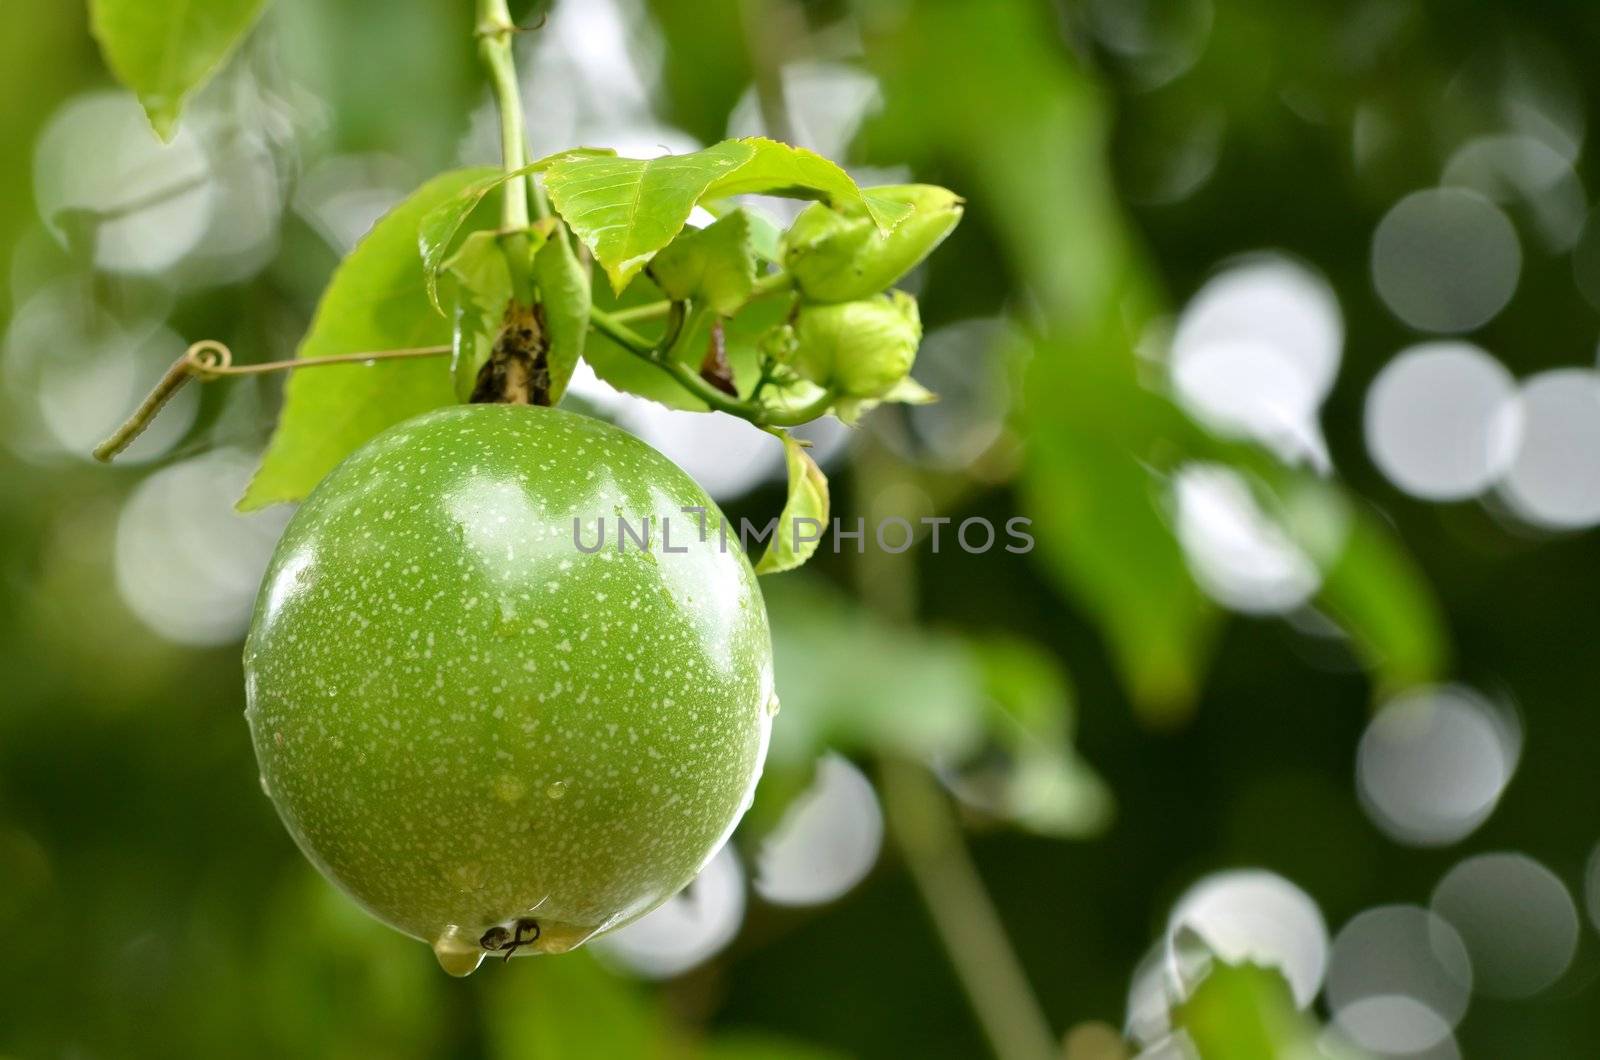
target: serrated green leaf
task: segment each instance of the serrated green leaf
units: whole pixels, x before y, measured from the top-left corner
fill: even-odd
[[[648,271],[667,298],[675,300],[701,299],[722,317],[732,316],[749,298],[756,280],[755,260],[750,238],[750,221],[743,211],[735,210],[706,228],[686,230],[652,258]]]
[[[171,141],[185,100],[216,72],[252,26],[264,6],[264,0],[90,0],[90,26],[112,71],[121,82],[136,93],[155,131],[164,141]]]
[[[753,157],[756,149],[741,141],[726,141],[701,151],[646,160],[603,157],[566,157],[556,160],[547,173],[545,185],[555,209],[590,250],[609,276],[614,291],[620,293],[653,255],[677,237],[697,203],[717,180],[737,170]]]
[[[877,199],[865,194],[841,167],[817,153],[765,138],[755,137],[741,141],[754,151],[745,164],[717,180],[704,193],[705,198],[722,198],[745,194],[764,194],[807,199],[822,199],[836,206],[859,203],[881,230],[890,230],[913,211],[911,204]]]
[[[261,465],[238,505],[242,511],[302,498],[349,453],[387,427],[418,414],[456,401],[445,359],[423,358],[316,368],[292,373],[286,387],[284,409]],[[416,251],[416,233],[422,216],[488,173],[483,167],[449,172],[431,180],[379,221],[336,270],[296,356],[307,359],[346,353],[448,344],[451,340],[451,324],[434,313],[428,302],[423,265]]]
[[[589,332],[591,300],[590,271],[579,260],[559,220],[549,219],[553,234],[537,252],[534,259],[534,280],[542,308],[546,331],[549,398],[552,404],[558,403],[565,392],[578,363],[584,357]]]
[[[457,195],[428,213],[419,226],[418,240],[427,278],[429,299],[439,312],[444,312],[437,295],[437,279],[453,242],[461,227],[489,193],[515,177],[545,172],[556,162],[565,158],[586,158],[615,156],[612,149],[580,147],[552,154],[511,172],[496,172],[470,185]]]
[[[757,211],[745,209],[750,229],[750,243],[757,257],[766,262],[776,264],[781,261],[783,231],[772,219]]]
[[[818,154],[763,138],[725,141],[695,153],[647,160],[569,156],[555,159],[544,182],[554,206],[607,272],[614,291],[620,294],[649,258],[677,237],[697,203],[743,194],[766,194],[825,200],[834,204],[858,204],[886,231],[912,212],[909,205],[866,197],[846,172]]]
[[[827,480],[804,446],[792,434],[782,434],[789,480],[788,495],[773,539],[755,567],[756,574],[770,574],[791,570],[803,565],[816,550],[828,524],[829,496]]]

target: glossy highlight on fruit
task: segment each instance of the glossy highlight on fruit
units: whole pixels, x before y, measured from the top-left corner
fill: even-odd
[[[433,945],[446,970],[464,975],[490,952],[560,952],[645,913],[688,883],[725,840],[748,805],[764,759],[774,701],[768,621],[756,579],[742,552],[719,541],[717,507],[685,473],[641,441],[598,420],[553,409],[481,404],[434,411],[388,430],[351,456],[321,483],[291,520],[265,577],[245,651],[248,718],[266,790],[298,845],[321,871],[383,922]],[[628,537],[619,549],[619,519],[637,533],[649,518],[649,551]],[[706,510],[705,539],[685,507]]]

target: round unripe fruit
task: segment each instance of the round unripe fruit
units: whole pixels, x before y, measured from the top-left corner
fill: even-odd
[[[479,404],[440,410],[392,428],[352,455],[321,483],[292,519],[268,569],[245,650],[247,711],[264,787],[299,846],[320,870],[379,919],[433,945],[447,971],[465,975],[488,952],[560,952],[643,914],[687,884],[728,836],[749,803],[765,754],[774,699],[769,632],[760,590],[744,554],[717,532],[721,513],[693,480],[650,446],[603,422],[553,409]],[[648,517],[648,550],[637,541]]]

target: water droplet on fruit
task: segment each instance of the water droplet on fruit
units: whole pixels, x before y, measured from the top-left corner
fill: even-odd
[[[456,977],[464,977],[475,971],[483,959],[484,953],[476,943],[457,927],[451,926],[433,942],[432,948],[441,967],[447,974]]]
[[[766,704],[766,712],[769,717],[775,717],[779,712],[781,708],[780,700],[776,693],[771,695]]]
[[[554,781],[547,786],[545,790],[547,797],[553,800],[559,800],[565,796],[567,788],[567,781]]]
[[[265,773],[261,773],[258,778],[262,792],[270,799],[272,795],[268,779]]]

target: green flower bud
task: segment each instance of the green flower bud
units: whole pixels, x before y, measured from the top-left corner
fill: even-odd
[[[801,376],[846,398],[873,398],[887,393],[909,374],[922,333],[916,300],[904,292],[894,291],[886,295],[853,302],[801,306],[795,326],[797,342],[792,365]]]
[[[945,188],[929,185],[901,185],[866,189],[864,193],[879,200],[912,205],[913,212],[888,233],[882,233],[859,206],[840,212],[820,202],[805,209],[784,236],[782,261],[807,300],[827,303],[856,301],[884,291],[929,255],[953,229],[963,215],[962,200]]]

